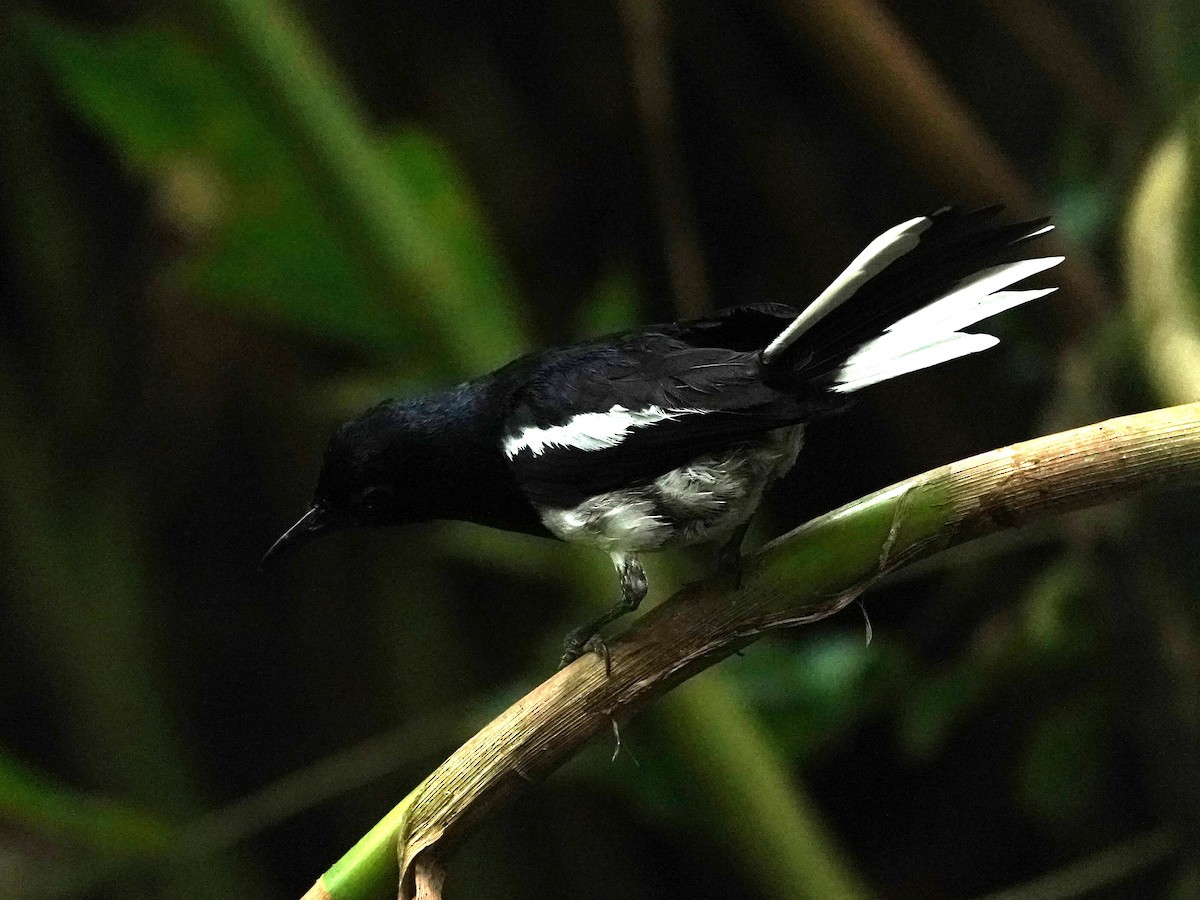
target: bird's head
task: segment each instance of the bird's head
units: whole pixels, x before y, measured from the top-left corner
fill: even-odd
[[[409,406],[392,401],[379,405],[340,427],[327,445],[312,504],[307,512],[272,545],[263,558],[261,566],[330,532],[355,527],[375,527],[406,524],[428,518],[423,498],[428,490],[427,480],[421,475],[424,446],[420,417]]]

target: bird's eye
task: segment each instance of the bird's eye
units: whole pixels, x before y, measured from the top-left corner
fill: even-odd
[[[393,495],[391,488],[381,485],[377,485],[367,488],[361,495],[359,505],[363,512],[370,513],[377,513],[386,508]]]

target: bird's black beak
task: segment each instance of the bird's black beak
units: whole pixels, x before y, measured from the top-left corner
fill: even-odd
[[[302,517],[274,542],[260,561],[259,570],[262,571],[270,562],[287,553],[297,549],[324,534],[342,527],[345,523],[342,518],[331,514],[321,506],[314,505]]]

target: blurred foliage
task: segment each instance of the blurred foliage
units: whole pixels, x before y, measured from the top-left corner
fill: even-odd
[[[974,191],[1053,211],[1082,275],[1045,307],[1003,321],[1007,349],[878,389],[856,411],[813,428],[800,466],[755,528],[763,537],[907,473],[1034,433],[1200,395],[1200,254],[1196,254],[1200,21],[1187,2],[827,3],[825,29],[796,1],[665,6],[674,130],[639,122],[630,54],[647,51],[614,4],[291,4],[246,0],[103,6],[47,0],[0,9],[0,321],[0,532],[8,565],[0,582],[0,897],[296,896],[455,744],[550,671],[560,635],[608,590],[607,562],[585,551],[450,524],[332,539],[276,576],[250,579],[256,557],[304,502],[325,435],[341,418],[390,390],[418,390],[487,369],[519,353],[532,333],[567,341],[674,314],[665,235],[693,235],[718,304],[808,297],[881,228]],[[1193,896],[1200,866],[1200,532],[1193,498],[1127,504],[956,555],[866,597],[873,640],[857,614],[762,642],[621,729],[622,753],[600,745],[481,831],[451,864],[451,895],[466,897],[970,896],[1011,886],[1010,896]],[[696,221],[679,226],[647,159],[675,160]],[[706,562],[681,559],[651,569],[656,591],[705,571]],[[920,122],[955,122],[940,144]]]
[[[348,341],[385,356],[421,355],[420,320],[412,315],[413,305],[378,296],[277,133],[247,84],[217,58],[174,28],[128,29],[109,35],[94,35],[36,19],[28,28],[40,52],[51,63],[69,97],[96,127],[111,139],[128,165],[153,180],[165,213],[193,249],[179,259],[181,287],[270,321],[298,326],[318,335]],[[506,301],[501,272],[472,203],[445,151],[425,132],[413,129],[376,142],[380,159],[392,175],[391,188],[412,198],[417,220],[409,226],[436,235],[444,266],[473,286],[472,309],[485,324]],[[499,336],[505,352],[504,330],[488,325],[489,345]],[[441,365],[436,357],[424,360],[425,367]]]

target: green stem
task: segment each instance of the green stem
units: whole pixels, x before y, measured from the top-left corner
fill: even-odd
[[[56,784],[10,757],[0,753],[0,820],[72,844],[94,849],[107,854],[145,858],[161,857],[174,848],[178,834],[173,824],[151,811],[101,798],[88,796]]]
[[[505,277],[495,274],[479,282],[479,267],[470,270],[446,250],[437,231],[426,227],[411,173],[398,172],[384,164],[377,142],[339,77],[335,74],[314,37],[286,4],[275,0],[201,0],[198,9],[260,92],[263,106],[349,246],[384,297],[415,295],[430,314],[422,324],[436,350],[430,357],[444,364],[447,371],[473,371],[500,366],[524,347],[521,328]]]
[[[871,896],[804,790],[787,769],[777,749],[767,740],[757,716],[729,678],[710,671],[664,702],[665,721],[675,739],[673,748],[715,810],[712,819],[720,824],[722,841],[735,847],[739,859],[751,869],[755,879],[774,896],[796,900],[822,900],[833,897],[854,900]]]
[[[697,829],[709,830],[714,842],[729,849],[729,855],[766,896],[784,898],[864,898],[872,895],[850,862],[848,854],[825,825],[803,782],[795,778],[737,681],[722,671],[713,669],[662,704],[663,722],[673,753],[693,776],[681,781],[686,794],[681,800],[690,807],[709,812],[695,817]],[[574,581],[588,586],[590,605],[600,610],[613,602],[611,567],[592,551],[577,554]],[[670,561],[659,557],[647,561],[651,584],[681,584],[687,577]]]

